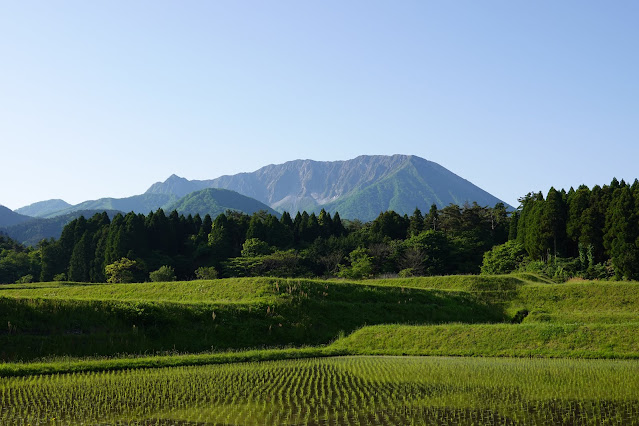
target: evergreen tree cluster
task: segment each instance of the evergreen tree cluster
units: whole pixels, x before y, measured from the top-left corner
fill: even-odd
[[[220,214],[216,218],[180,215],[174,211],[167,215],[160,209],[147,215],[131,213],[115,215],[111,221],[104,212],[87,219],[81,217],[70,222],[64,229],[59,240],[43,240],[30,257],[37,257],[37,267],[30,269],[37,281],[65,280],[80,282],[104,282],[114,278],[105,271],[121,270],[123,261],[136,265],[128,273],[127,278],[136,281],[150,280],[149,273],[170,268],[178,279],[193,279],[208,271],[219,277],[267,275],[276,276],[324,276],[365,277],[382,274],[423,275],[458,273],[478,273],[486,250],[507,240],[510,220],[503,203],[491,208],[474,205],[451,205],[439,210],[434,204],[425,216],[417,208],[412,216],[398,214],[392,211],[382,212],[373,222],[342,221],[338,212],[333,215],[323,210],[319,214],[299,212],[293,217],[285,211],[280,218],[263,211],[248,215],[233,211]],[[0,276],[1,282],[15,282],[19,277],[15,275]]]
[[[542,193],[530,193],[520,199],[520,207],[511,220],[510,239],[517,242],[523,248],[530,259],[549,263],[559,258],[573,258],[587,278],[605,278],[606,270],[612,269],[617,279],[639,279],[639,181],[635,180],[632,185],[613,179],[610,185],[595,186],[591,189],[584,185],[574,189],[558,191],[551,188],[544,199]]]

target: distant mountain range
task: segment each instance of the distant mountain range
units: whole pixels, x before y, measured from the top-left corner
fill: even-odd
[[[55,212],[49,212],[41,216],[50,218],[80,210],[114,210],[126,212],[131,212],[147,214],[152,211],[165,207],[179,199],[177,196],[170,194],[143,194],[119,199],[115,198],[105,198],[87,201],[81,203]]]
[[[27,220],[16,224],[0,227],[0,231],[15,240],[25,245],[34,246],[43,239],[55,238],[59,238],[64,227],[73,220],[81,216],[89,218],[98,213],[106,212],[111,218],[117,214],[123,212],[101,209],[103,210],[80,210],[58,216],[51,218],[34,218],[28,217]]]
[[[85,202],[78,205],[82,207],[87,206],[97,206],[97,209],[87,209],[75,210],[67,207],[58,215],[46,213],[55,217],[40,217],[36,218],[20,215],[4,207],[0,208],[0,214],[5,213],[14,220],[0,223],[0,231],[23,244],[33,246],[43,239],[54,238],[59,238],[65,225],[74,219],[81,216],[88,218],[97,213],[106,211],[111,219],[115,214],[130,211],[141,213],[140,209],[147,209],[145,213],[157,210],[157,206],[150,204],[149,200],[169,200],[178,198],[174,196],[150,195],[143,195],[121,199],[103,199],[105,204],[100,204],[100,200]],[[268,206],[254,199],[242,195],[236,192],[217,188],[209,188],[191,193],[175,202],[165,206],[166,213],[175,210],[184,215],[199,213],[203,218],[207,213],[214,217],[228,210],[241,211],[248,214],[264,210],[279,217],[280,213],[272,209]],[[127,208],[121,210],[104,208],[109,205]],[[135,200],[141,200],[139,204],[135,205]],[[43,207],[41,213],[47,210]]]
[[[31,217],[23,215],[13,211],[8,208],[4,206],[0,205],[0,226],[11,226],[28,221],[32,218]]]
[[[73,206],[63,200],[59,199],[51,199],[53,200],[40,201],[24,207],[16,209],[15,212],[24,215],[32,217],[45,217],[53,213],[60,212]]]
[[[318,211],[323,208],[330,212],[339,211],[341,218],[360,219],[366,221],[374,219],[382,211],[393,210],[401,214],[411,214],[416,207],[426,211],[433,203],[441,208],[452,203],[461,205],[473,201],[484,206],[493,206],[501,201],[492,195],[434,162],[416,156],[395,155],[391,156],[362,156],[346,161],[322,162],[310,160],[297,160],[278,165],[269,165],[250,173],[241,173],[209,180],[189,180],[173,175],[164,182],[154,183],[145,194],[171,194],[180,196],[205,188],[222,188],[232,190],[256,199],[279,211],[295,212],[299,210]]]
[[[29,221],[29,216],[48,218],[70,215],[79,211],[114,211],[146,213],[162,208],[168,213],[174,209],[183,214],[217,215],[227,209],[237,210],[250,214],[258,210],[266,210],[272,213],[287,211],[293,214],[299,211],[318,212],[323,208],[332,213],[338,211],[342,218],[370,221],[384,211],[393,210],[401,214],[411,214],[416,207],[426,212],[433,203],[441,208],[452,203],[460,205],[475,202],[483,206],[493,206],[502,201],[487,192],[436,163],[415,156],[405,155],[377,156],[361,156],[351,160],[326,162],[307,160],[296,160],[277,165],[268,165],[253,172],[222,176],[211,180],[189,180],[172,174],[166,181],[153,184],[145,193],[125,198],[105,198],[88,201],[72,206],[62,200],[42,201],[13,211],[0,207],[0,227],[5,227],[6,233],[12,226]]]

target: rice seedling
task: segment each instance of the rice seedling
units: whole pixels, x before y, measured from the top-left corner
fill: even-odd
[[[417,357],[366,357],[321,358],[216,365],[33,376],[0,379],[0,424],[65,424],[69,423],[156,424],[385,424],[630,424],[639,416],[639,361],[629,361]]]

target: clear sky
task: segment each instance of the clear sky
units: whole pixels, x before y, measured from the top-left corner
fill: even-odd
[[[73,204],[92,198],[133,196],[174,173],[190,179],[208,179],[296,159],[343,160],[366,154],[414,154],[438,163],[512,205],[527,192],[608,183],[614,177],[630,181],[639,176],[639,4],[636,0],[444,1],[325,1],[22,1],[0,0],[0,203],[14,209],[44,199],[61,198]]]

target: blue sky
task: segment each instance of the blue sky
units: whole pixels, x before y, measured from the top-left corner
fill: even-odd
[[[607,183],[614,177],[630,181],[639,176],[639,3],[635,1],[373,1],[60,1],[0,1],[0,203],[13,209],[44,199],[61,198],[71,203],[108,196],[121,197],[137,194],[174,173],[190,179],[208,179],[296,159],[343,160],[366,154],[414,154],[438,163],[512,205],[527,192]]]

